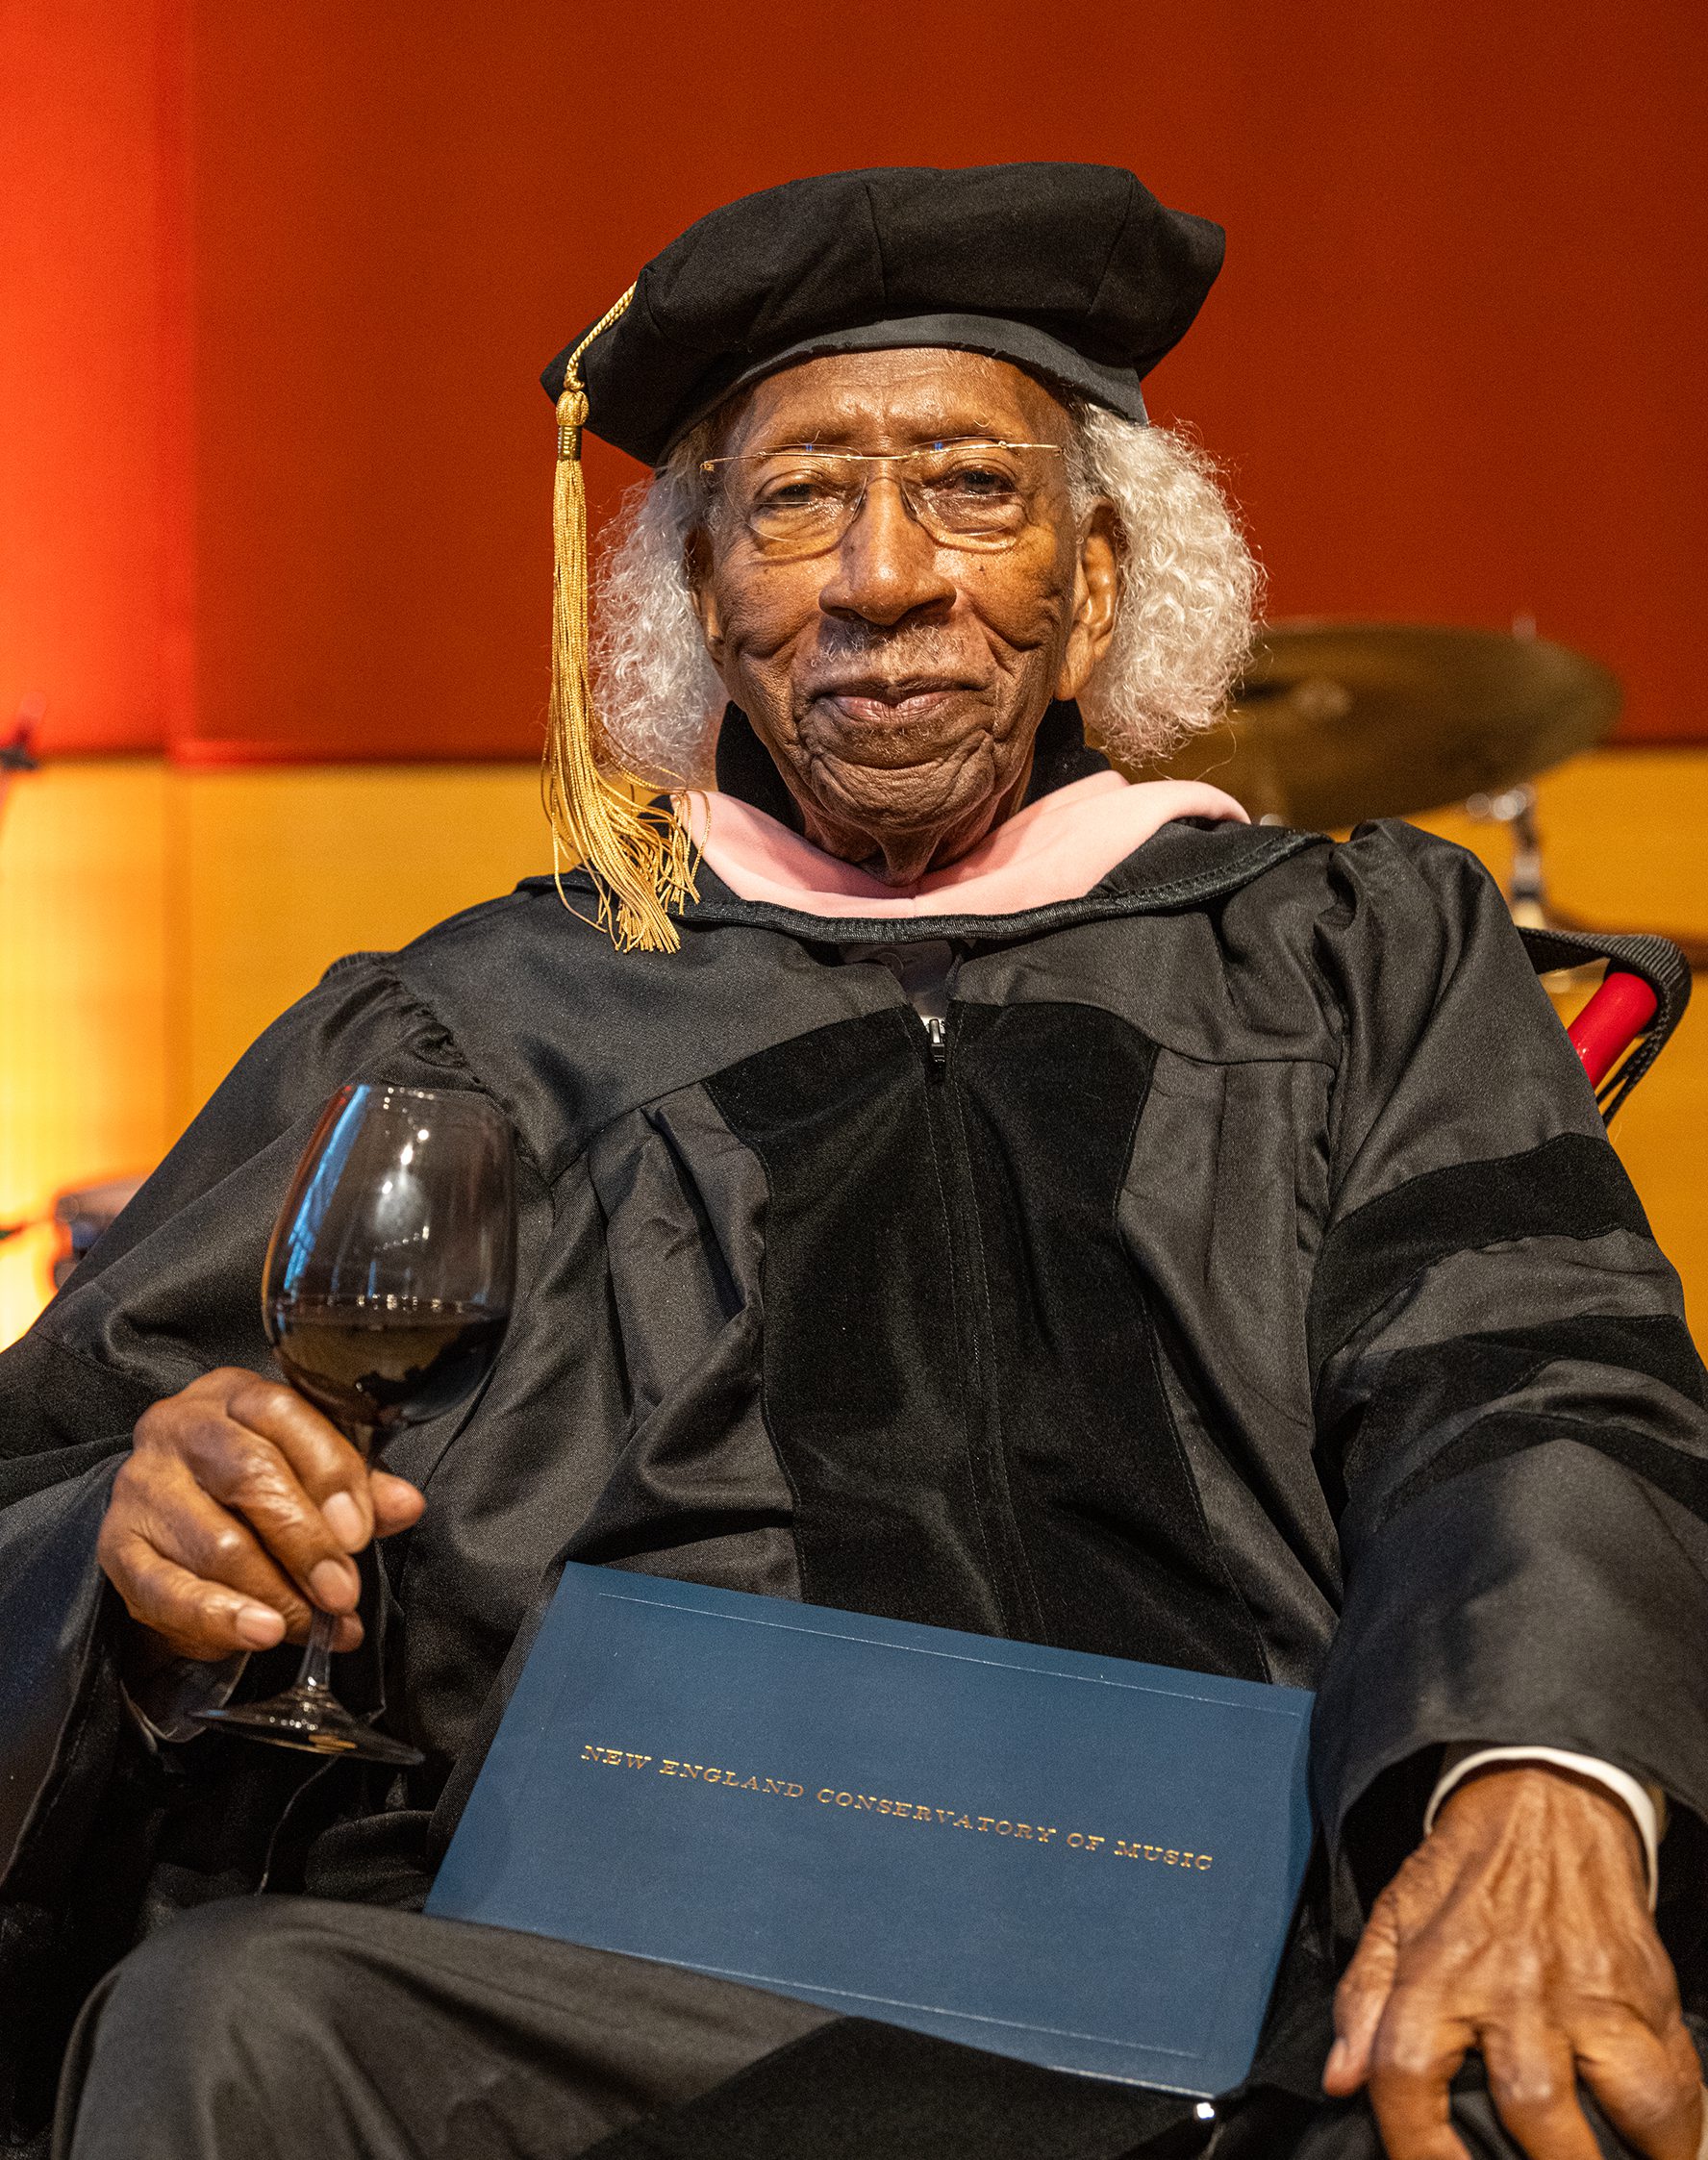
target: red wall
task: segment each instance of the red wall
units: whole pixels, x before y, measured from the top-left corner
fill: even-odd
[[[862,163],[1068,156],[1131,164],[1165,198],[1226,223],[1230,263],[1197,330],[1156,379],[1157,398],[1229,462],[1271,576],[1271,610],[1507,624],[1518,614],[1609,661],[1626,679],[1630,739],[1698,735],[1705,241],[1697,8],[1526,0],[1179,0],[1168,11],[1105,0],[1059,11],[1013,0],[846,0],[834,11],[510,0],[503,7],[338,0],[134,0],[114,16],[68,0],[24,0],[0,13],[0,126],[11,233],[0,237],[0,723],[19,691],[44,689],[60,748],[170,741],[183,757],[529,753],[543,706],[552,421],[537,368],[691,217],[734,193],[810,170]],[[606,499],[634,469],[595,451],[591,479]]]
[[[166,0],[21,0],[0,7],[0,738],[27,692],[48,695],[48,741],[63,747],[158,748],[167,728],[183,655],[181,574],[188,558],[182,489],[188,413],[181,383],[168,377],[182,351],[180,160],[171,155],[180,74]]]

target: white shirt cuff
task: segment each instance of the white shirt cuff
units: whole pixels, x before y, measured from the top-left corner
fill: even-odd
[[[1659,1787],[1646,1785],[1630,1773],[1595,1757],[1538,1745],[1487,1746],[1468,1744],[1446,1749],[1442,1771],[1425,1811],[1423,1830],[1427,1837],[1447,1796],[1470,1773],[1491,1762],[1539,1762],[1560,1768],[1603,1785],[1625,1804],[1635,1822],[1645,1852],[1650,1911],[1657,1901],[1659,1844],[1666,1830],[1666,1798]]]

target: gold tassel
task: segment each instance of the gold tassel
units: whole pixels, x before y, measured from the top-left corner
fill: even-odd
[[[590,408],[578,363],[590,343],[622,315],[635,295],[632,286],[590,331],[570,355],[558,406],[558,455],[554,499],[554,590],[551,695],[540,792],[552,833],[559,894],[565,904],[561,870],[579,863],[590,872],[599,896],[598,921],[618,950],[673,951],[680,945],[680,933],[669,916],[694,894],[695,851],[690,836],[666,799],[662,806],[651,800],[651,791],[621,767],[595,717],[590,683],[587,513],[580,438]]]

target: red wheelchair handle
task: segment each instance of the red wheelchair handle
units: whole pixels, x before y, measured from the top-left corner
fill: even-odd
[[[1597,1088],[1624,1052],[1645,1029],[1658,1009],[1659,998],[1651,986],[1636,973],[1611,970],[1567,1030],[1593,1086]]]

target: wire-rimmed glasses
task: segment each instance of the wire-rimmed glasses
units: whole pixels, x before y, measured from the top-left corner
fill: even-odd
[[[890,478],[898,486],[912,516],[941,546],[993,551],[1014,546],[1033,520],[1033,505],[1065,454],[1062,445],[969,438],[926,443],[899,453],[856,453],[806,444],[703,461],[698,468],[766,553],[788,559],[825,552],[839,544],[859,514],[873,479]]]

